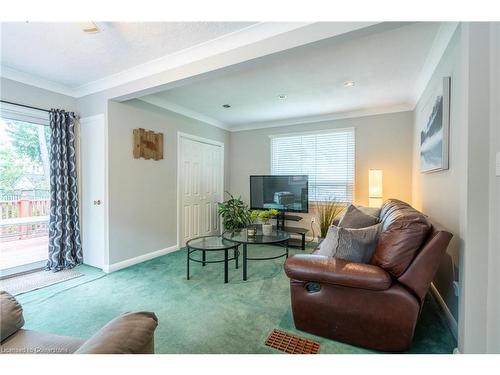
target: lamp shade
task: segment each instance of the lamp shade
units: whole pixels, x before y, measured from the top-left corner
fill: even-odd
[[[381,207],[383,200],[383,170],[371,169],[369,171],[369,196],[368,194],[369,202],[369,207]]]

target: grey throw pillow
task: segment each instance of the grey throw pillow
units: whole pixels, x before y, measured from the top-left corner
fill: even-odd
[[[366,206],[356,205],[355,207],[359,210],[365,214],[373,216],[379,218],[380,216],[380,214],[381,208],[368,207]]]
[[[16,332],[24,326],[23,310],[21,306],[15,298],[7,292],[2,290],[0,293],[0,341],[2,341]]]
[[[321,244],[316,254],[332,257],[339,258],[358,263],[369,263],[374,253],[381,230],[381,224],[377,224],[369,227],[356,229],[331,226],[324,241]]]
[[[368,227],[377,224],[379,220],[377,217],[364,213],[353,205],[349,205],[347,208],[345,213],[339,223],[338,227],[349,228],[355,228],[355,229]]]

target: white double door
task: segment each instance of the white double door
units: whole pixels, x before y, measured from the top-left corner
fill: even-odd
[[[184,246],[186,242],[194,237],[219,234],[220,228],[220,221],[217,212],[217,203],[223,200],[223,163],[224,149],[222,144],[209,143],[200,139],[193,139],[188,136],[179,136],[179,166],[180,216],[180,246]]]

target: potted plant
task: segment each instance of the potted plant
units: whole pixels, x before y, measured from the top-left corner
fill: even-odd
[[[263,235],[268,236],[272,234],[272,228],[271,219],[279,214],[278,210],[274,209],[270,209],[263,211],[259,212],[258,217],[261,219],[262,223],[262,227]]]
[[[246,227],[250,222],[250,215],[248,207],[244,201],[240,197],[236,198],[228,192],[226,192],[230,198],[222,203],[218,203],[218,214],[222,217],[224,229],[227,231],[233,231],[240,230]]]
[[[255,210],[252,210],[249,216],[250,222],[247,228],[247,236],[250,237],[255,237],[257,232],[257,229],[255,225],[252,224],[258,219],[259,215],[259,211]]]
[[[329,228],[332,224],[335,219],[344,209],[345,205],[341,203],[334,199],[325,199],[316,203],[316,208],[318,224],[320,229],[320,233],[318,239],[319,242],[326,237]]]

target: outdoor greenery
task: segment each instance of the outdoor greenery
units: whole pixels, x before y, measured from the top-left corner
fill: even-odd
[[[344,209],[345,205],[341,203],[334,199],[326,199],[316,203],[316,210],[317,214],[318,224],[320,228],[320,237],[326,237],[329,228],[332,224],[335,219]]]
[[[6,192],[14,190],[15,183],[24,175],[37,175],[41,178],[34,180],[34,188],[39,189],[48,189],[49,183],[49,158],[48,154],[50,142],[50,131],[49,127],[35,124],[4,119],[0,119],[0,191]]]
[[[240,197],[236,198],[228,192],[226,192],[230,198],[222,203],[218,203],[218,214],[222,217],[224,229],[230,231],[239,230],[245,228],[250,222],[250,213],[247,205]]]

